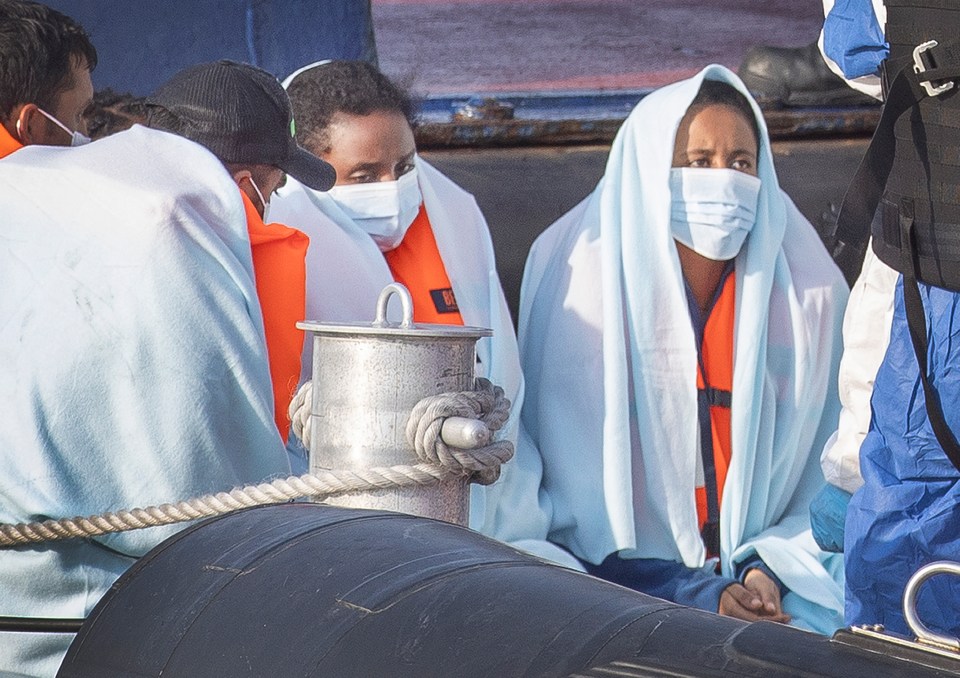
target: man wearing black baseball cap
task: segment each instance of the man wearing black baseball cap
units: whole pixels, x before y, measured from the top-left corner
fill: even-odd
[[[189,67],[175,75],[147,100],[148,126],[177,134],[208,148],[224,164],[241,191],[247,217],[257,289],[261,306],[274,391],[275,420],[285,441],[289,427],[287,407],[298,384],[304,334],[294,326],[305,315],[305,257],[309,240],[303,232],[275,223],[266,223],[271,194],[284,183],[286,173],[313,189],[325,191],[335,183],[336,175],[332,166],[300,147],[295,140],[291,107],[285,91],[275,77],[252,65],[223,60]]]
[[[278,177],[276,183],[281,184],[283,171],[314,189],[324,191],[334,184],[336,176],[332,167],[298,145],[293,135],[295,131],[291,107],[285,91],[275,77],[252,65],[223,60],[192,66],[176,74],[148,98],[149,126],[174,132],[206,147],[227,166],[270,167]],[[272,191],[262,191],[268,184],[249,194],[261,213]]]

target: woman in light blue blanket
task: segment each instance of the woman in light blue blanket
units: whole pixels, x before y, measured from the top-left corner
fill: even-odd
[[[521,358],[528,387],[517,459],[506,468],[495,528],[498,537],[559,561],[572,556],[590,573],[663,598],[749,620],[768,619],[828,632],[842,624],[842,561],[817,549],[809,530],[808,501],[823,484],[817,457],[837,421],[836,375],[847,286],[811,226],[779,188],[763,118],[737,77],[721,66],[710,66],[694,78],[663,88],[644,99],[629,116],[613,144],[605,175],[591,195],[546,231],[532,248],[524,276],[520,318]]]

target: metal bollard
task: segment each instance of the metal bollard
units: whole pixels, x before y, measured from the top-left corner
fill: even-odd
[[[477,339],[493,335],[489,329],[440,325],[414,325],[411,295],[402,285],[396,283],[386,286],[378,299],[375,322],[367,326],[337,323],[301,322],[296,326],[313,334],[313,400],[311,410],[310,470],[347,470],[360,472],[372,467],[418,464],[416,454],[406,441],[405,428],[411,409],[425,396],[474,389]],[[347,507],[391,510],[467,525],[470,492],[465,477],[426,487],[394,488],[346,495],[328,500],[330,504]],[[453,417],[444,425],[444,439],[457,446],[474,447],[482,444],[486,434],[468,420],[455,421]],[[402,303],[403,320],[393,324],[385,318],[389,299],[396,294]]]

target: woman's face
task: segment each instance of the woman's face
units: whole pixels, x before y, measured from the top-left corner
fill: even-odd
[[[679,125],[672,163],[672,167],[723,168],[733,169],[757,177],[757,160],[758,150],[753,128],[740,111],[724,104],[711,104],[689,109]]]
[[[342,185],[394,181],[413,169],[416,149],[412,129],[404,116],[398,112],[376,111],[366,115],[335,114],[328,128],[329,138],[329,150],[319,156],[335,168],[337,175],[336,185]]]

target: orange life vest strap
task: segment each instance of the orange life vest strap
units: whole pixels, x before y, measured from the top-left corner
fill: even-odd
[[[275,405],[275,419],[282,438],[286,443],[290,422],[287,410],[299,381],[304,334],[295,324],[305,318],[306,275],[305,260],[309,239],[304,233],[277,223],[265,224],[248,196],[241,190],[251,244],[255,280],[263,318]]]
[[[715,393],[732,393],[735,309],[735,276],[732,272],[727,278],[706,322],[701,350],[701,356],[707,379],[705,381],[698,365],[697,376],[697,389],[709,388]],[[711,401],[710,414],[712,429],[713,455],[718,498],[722,503],[723,489],[731,458],[731,411],[728,403],[722,403],[716,398]],[[708,516],[707,495],[705,488],[699,486],[696,490],[697,513],[701,532]]]
[[[0,160],[23,147],[23,145],[17,140],[2,126],[0,126]]]
[[[398,247],[383,254],[394,279],[407,287],[412,296],[415,322],[454,325],[464,325],[463,320],[458,308],[452,287],[439,251],[425,207],[421,205],[420,211]]]

